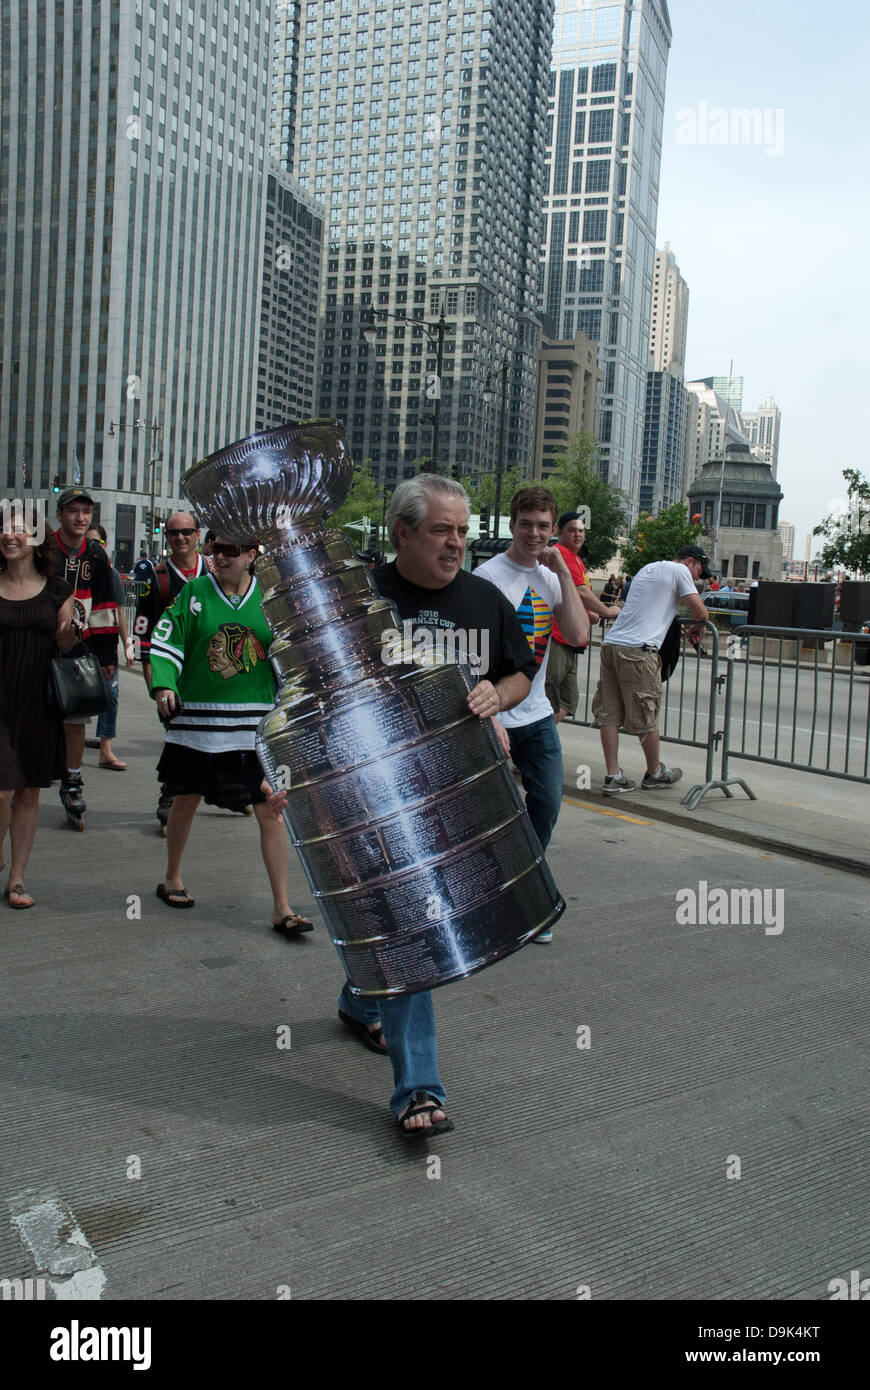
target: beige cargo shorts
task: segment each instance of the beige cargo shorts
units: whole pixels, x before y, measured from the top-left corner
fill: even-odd
[[[656,729],[662,693],[661,665],[658,651],[651,651],[638,647],[625,647],[607,643],[601,649],[599,681],[593,701],[592,712],[596,726],[616,726],[631,734],[644,735]]]

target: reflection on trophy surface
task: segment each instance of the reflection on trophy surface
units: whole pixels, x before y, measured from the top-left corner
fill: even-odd
[[[384,647],[403,628],[395,607],[377,594],[368,568],[341,532],[324,529],[324,518],[340,506],[351,484],[352,464],[338,421],[311,421],[251,436],[198,462],[181,484],[203,525],[236,542],[255,536],[267,549],[256,565],[266,618],[275,638],[268,654],[278,681],[275,709],[260,724],[256,748],[270,784],[288,789],[287,827],[356,995],[400,995],[433,988],[500,960],[552,925],[564,907],[490,724],[470,714],[465,701],[475,679],[469,666],[430,649],[423,664],[396,664],[384,659]]]

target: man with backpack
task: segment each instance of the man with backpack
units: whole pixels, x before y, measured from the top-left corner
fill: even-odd
[[[152,671],[151,662],[151,638],[153,630],[165,610],[172,604],[187,582],[206,573],[206,562],[198,552],[199,528],[193,516],[182,511],[171,515],[164,528],[170,551],[167,561],[154,564],[148,562],[147,570],[137,564],[137,577],[144,572],[145,584],[138,597],[133,629],[133,639],[137,655],[141,657],[143,673],[147,687],[150,692]],[[162,788],[156,814],[161,826],[165,828],[173,801]]]

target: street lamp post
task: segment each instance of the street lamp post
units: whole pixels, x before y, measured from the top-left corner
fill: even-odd
[[[150,539],[149,544],[153,549],[153,539],[155,528],[155,494],[156,466],[162,462],[162,454],[159,454],[149,461],[150,481],[150,508],[149,515],[150,519],[149,532]]]
[[[509,368],[509,361],[506,355],[500,368],[501,380],[501,396],[495,496],[494,507],[495,511],[494,520],[493,538],[496,542],[499,538],[502,486],[504,467],[504,438],[506,413],[507,383]],[[483,392],[484,399],[488,404],[493,398],[492,379],[495,373],[494,369],[487,376]]]
[[[377,317],[393,318],[419,329],[436,350],[436,371],[433,377],[427,373],[425,390],[427,398],[433,401],[433,419],[432,452],[429,471],[437,474],[440,470],[440,422],[443,351],[446,323],[442,301],[438,323],[433,327],[406,315],[383,309],[376,309],[370,304],[363,328],[363,336],[369,347],[375,343],[377,335]]]

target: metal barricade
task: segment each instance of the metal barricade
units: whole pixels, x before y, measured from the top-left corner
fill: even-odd
[[[713,738],[722,745],[720,774],[691,789],[682,802],[694,810],[709,790],[720,789],[729,798],[731,786],[740,785],[751,799],[757,799],[742,778],[729,776],[729,760],[737,758],[865,783],[870,781],[870,668],[865,664],[870,646],[866,633],[745,625],[727,638],[723,727]]]
[[[135,631],[135,614],[139,596],[147,583],[129,578],[124,582],[124,612],[128,633],[133,639],[138,658],[138,640]]]

